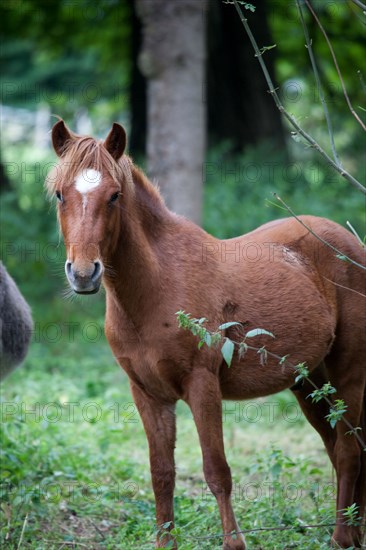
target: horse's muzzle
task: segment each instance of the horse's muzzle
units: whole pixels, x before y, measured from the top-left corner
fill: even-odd
[[[70,261],[68,259],[65,264],[65,272],[70,285],[74,292],[80,294],[92,294],[97,293],[100,287],[102,277],[104,269],[101,261],[97,260],[80,270]]]

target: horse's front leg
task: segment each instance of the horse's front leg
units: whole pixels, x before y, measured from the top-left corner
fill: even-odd
[[[177,548],[175,539],[167,533],[174,527],[173,492],[174,494],[175,476],[174,451],[176,435],[175,404],[163,404],[149,396],[135,384],[131,382],[131,389],[134,400],[140,414],[148,440],[151,474],[156,506],[156,520],[158,528],[156,547],[163,547],[173,542],[173,546],[169,548]],[[167,529],[161,527],[169,522]]]
[[[195,369],[186,384],[185,391],[185,398],[192,411],[197,428],[202,451],[204,475],[209,488],[216,498],[219,508],[224,536],[223,546],[224,550],[245,550],[246,546],[243,535],[239,533],[239,528],[232,507],[231,500],[232,482],[231,473],[225,457],[222,426],[222,396],[217,376],[204,368]]]

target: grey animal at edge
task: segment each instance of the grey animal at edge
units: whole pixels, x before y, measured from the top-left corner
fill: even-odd
[[[8,274],[6,269],[2,262],[0,262],[0,327],[1,331],[0,340],[0,380],[2,380],[23,361],[27,353],[32,332],[33,324],[30,308],[18,288],[12,277]]]

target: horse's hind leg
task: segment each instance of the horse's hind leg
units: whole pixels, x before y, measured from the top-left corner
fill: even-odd
[[[347,526],[345,521],[344,510],[353,504],[357,504],[360,514],[364,514],[366,487],[361,484],[365,477],[365,463],[364,452],[354,434],[350,434],[350,425],[354,428],[360,427],[364,414],[366,384],[365,351],[361,346],[348,353],[339,347],[339,354],[335,348],[326,360],[326,364],[331,384],[336,388],[335,399],[343,400],[347,408],[344,416],[349,425],[342,421],[338,421],[335,428],[337,436],[334,449],[335,457],[335,466],[337,477],[337,523],[333,536],[334,541],[343,548],[360,545],[361,533],[361,527]],[[363,425],[363,432],[358,432],[362,440],[366,440],[365,425]]]
[[[361,536],[359,527],[349,527],[345,525],[345,518],[342,511],[355,502],[359,507],[361,514],[365,508],[365,465],[365,459],[362,455],[361,448],[354,435],[347,434],[350,428],[343,422],[339,421],[334,430],[325,418],[329,411],[329,406],[324,399],[315,404],[308,396],[314,389],[310,382],[304,381],[304,383],[294,386],[292,390],[298,401],[303,412],[308,420],[321,436],[337,476],[337,525],[333,535],[333,540],[342,548],[359,545]],[[361,414],[365,415],[364,404],[365,370],[359,359],[351,363],[351,367],[342,369],[337,365],[341,360],[333,361],[330,356],[326,361],[327,365],[333,365],[329,370],[323,363],[309,375],[312,381],[319,387],[330,381],[337,390],[335,399],[343,399],[347,407],[346,417],[352,426],[356,427],[360,425]],[[364,440],[366,434],[362,434]],[[353,378],[351,372],[355,373]]]
[[[336,442],[336,431],[332,429],[325,417],[329,412],[329,406],[323,399],[314,404],[309,396],[314,391],[314,387],[307,381],[305,380],[300,382],[291,388],[304,414],[309,422],[319,434],[322,439],[330,459],[334,468],[336,468],[335,446]],[[315,370],[310,373],[310,378],[319,388],[329,381],[329,377],[326,370],[324,363],[321,363]]]
[[[362,433],[360,434],[363,441],[363,451],[361,457],[361,471],[356,484],[355,500],[359,504],[360,514],[363,519],[363,537],[362,534],[362,529],[359,529],[358,533],[359,539],[360,544],[366,545],[366,531],[365,527],[366,523],[366,448],[364,447],[366,443],[366,384],[363,402],[363,408],[362,412],[360,425],[362,428]]]

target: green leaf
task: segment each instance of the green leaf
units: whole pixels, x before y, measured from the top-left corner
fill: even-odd
[[[211,347],[212,342],[212,338],[210,333],[208,332],[206,332],[204,336],[204,341],[208,347]]]
[[[234,344],[230,339],[226,338],[224,343],[221,349],[221,352],[224,359],[228,366],[229,368],[231,365],[232,359],[234,351]]]
[[[231,327],[232,326],[238,325],[242,326],[241,323],[237,322],[228,322],[223,324],[218,327],[219,330],[224,330]]]
[[[258,328],[256,329],[254,329],[247,332],[245,336],[247,338],[251,338],[260,335],[268,335],[272,337],[273,338],[275,338],[275,336],[270,332],[264,329]]]
[[[310,468],[309,474],[312,475],[322,475],[323,471],[318,468],[312,468],[311,470]]]
[[[350,259],[346,256],[342,254],[336,254],[336,257],[341,260],[344,261],[348,262],[349,260]]]

